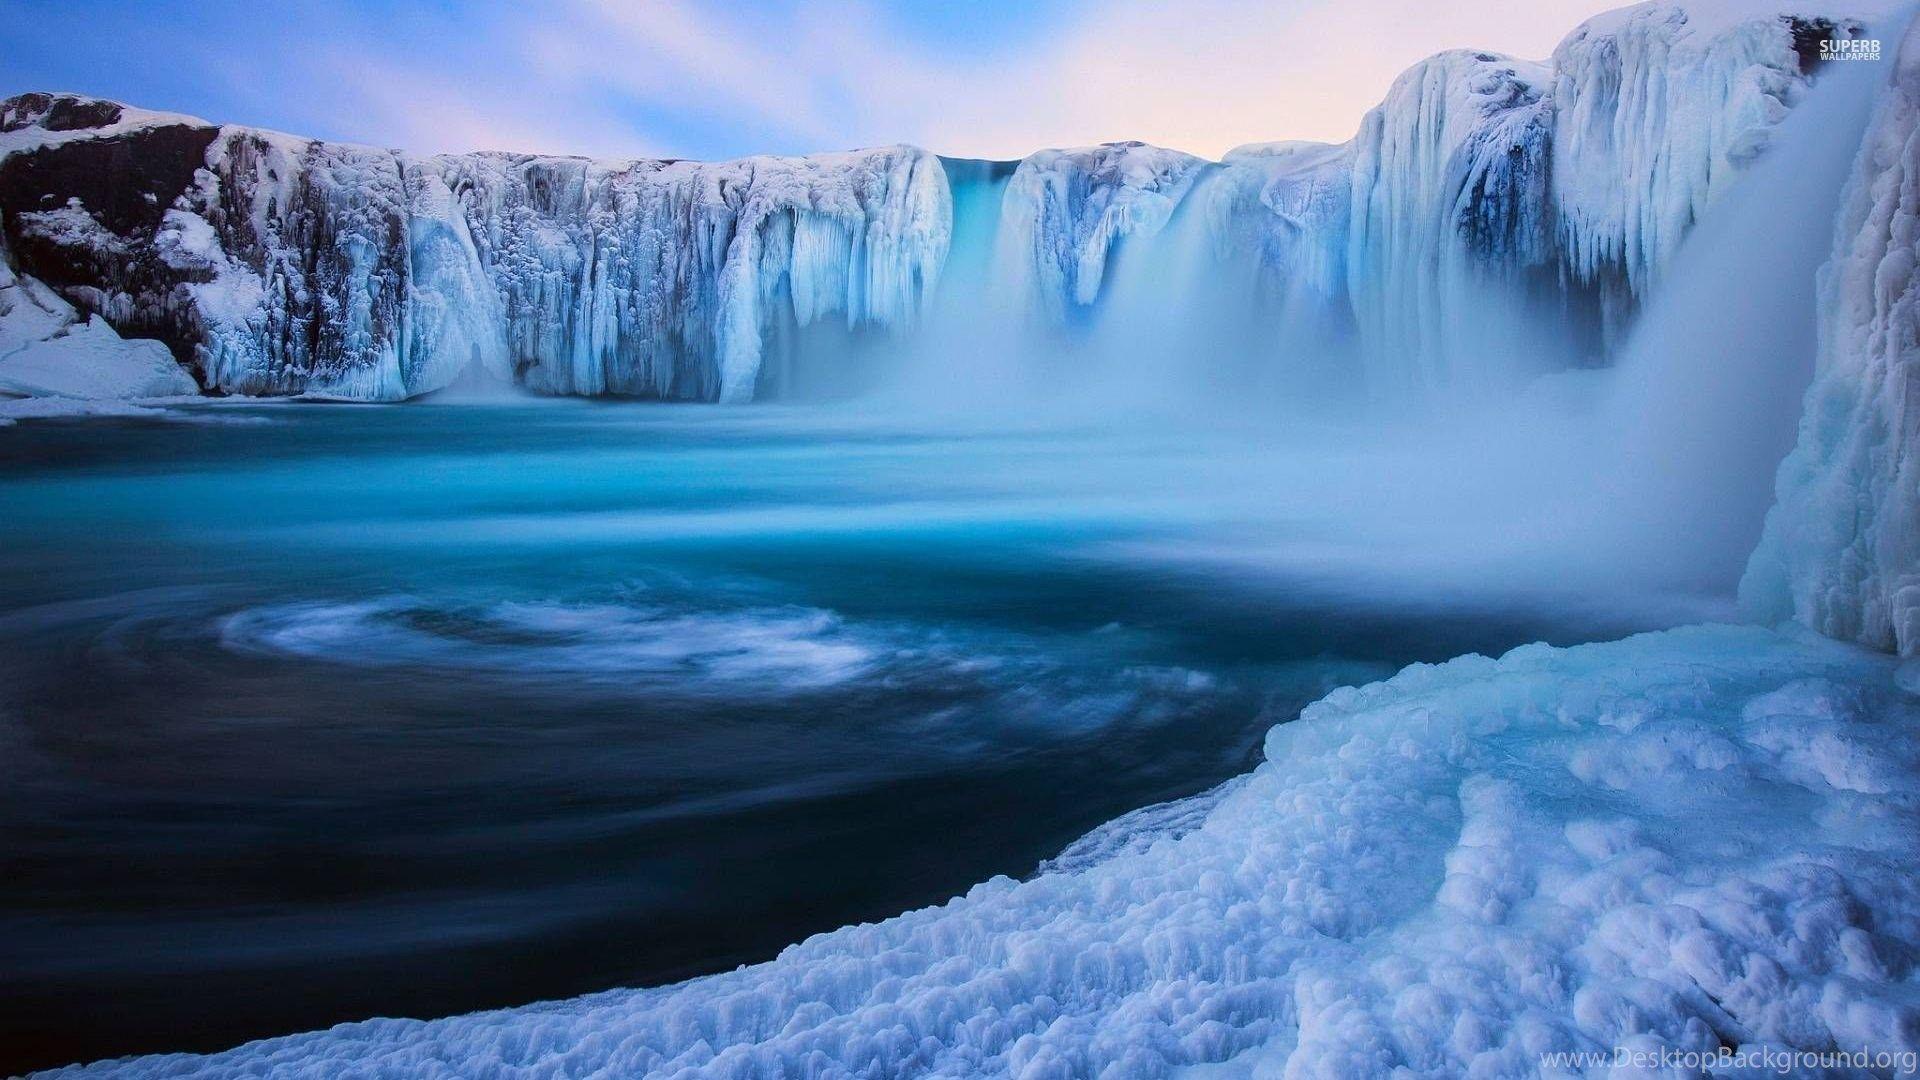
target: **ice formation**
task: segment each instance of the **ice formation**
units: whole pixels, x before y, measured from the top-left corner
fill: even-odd
[[[6,104],[0,186],[16,248],[51,282],[119,326],[165,339],[214,391],[394,401],[443,387],[471,369],[553,392],[745,401],[774,363],[793,360],[770,349],[831,318],[853,332],[910,327],[934,285],[947,248],[950,215],[945,177],[933,155],[903,147],[803,158],[757,158],[718,164],[665,161],[610,162],[488,154],[426,158],[145,113],[130,119],[114,103],[29,94]]]
[[[83,316],[41,281],[14,271],[4,238],[0,236],[0,423],[9,422],[13,414],[40,416],[98,409],[93,403],[64,408],[59,404],[194,395],[200,389],[159,341],[122,339],[99,315]],[[19,405],[21,399],[35,399],[31,404]]]
[[[1920,653],[1920,472],[1909,452],[1920,440],[1920,422],[1912,403],[1920,375],[1920,99],[1920,35],[1910,32],[1847,185],[1831,260],[1823,270],[1820,285],[1821,336],[1813,387],[1808,391],[1797,443],[1779,470],[1776,502],[1743,584],[1743,599],[1762,618],[1793,618],[1830,635],[1909,655]]]
[[[214,391],[394,400],[433,390],[473,371],[549,393],[730,400],[780,395],[807,364],[833,364],[850,336],[915,328],[949,255],[955,188],[936,157],[911,147],[709,164],[668,161],[611,162],[489,154],[421,158],[160,114],[67,95],[27,94],[0,106],[0,205],[21,258],[72,301],[126,332],[163,339]],[[1268,340],[1322,355],[1377,393],[1511,385],[1513,374],[1600,360],[1697,215],[1765,145],[1771,128],[1804,90],[1818,40],[1859,33],[1858,22],[1763,12],[1736,17],[1655,3],[1587,22],[1543,64],[1467,50],[1443,53],[1405,72],[1347,145],[1250,147],[1217,164],[1134,142],[1034,153],[1004,185],[992,281],[966,277],[964,287],[1012,298],[1043,327],[1093,323],[1124,253],[1162,259],[1153,243],[1196,197],[1192,224],[1224,258],[1162,269],[1161,322],[1190,323],[1208,314],[1180,306],[1200,286],[1253,290],[1267,298]]]
[[[1194,156],[1132,141],[1071,150],[1043,150],[1021,161],[1004,193],[999,245],[1006,261],[1001,269],[1014,293],[1049,318],[1064,321],[1069,312],[1091,305],[1100,296],[1109,259],[1126,236],[1151,235],[1163,228],[1205,162]]]
[[[1166,1076],[1183,1066],[1227,1061],[1238,1076],[1526,1075],[1552,1071],[1540,1054],[1667,1048],[1920,1049],[1910,992],[1920,932],[1920,753],[1911,737],[1920,701],[1896,685],[1896,661],[1854,647],[1753,628],[1690,628],[1566,650],[1528,645],[1498,660],[1469,656],[1331,695],[1269,734],[1263,766],[1186,814],[1163,811],[1024,882],[996,878],[943,905],[810,938],[767,963],[682,984],[434,1021],[376,1020],[247,1045],[221,1055],[141,1058],[48,1074],[56,1077],[619,1076]]]
[[[1383,105],[1368,115],[1348,154],[1353,194],[1347,236],[1347,286],[1373,384],[1431,387],[1480,374],[1492,356],[1505,354],[1522,321],[1510,314],[1481,310],[1512,305],[1527,295],[1495,274],[1551,264],[1552,193],[1548,191],[1556,112],[1546,88],[1548,72],[1540,67],[1485,53],[1451,52],[1429,59],[1398,78]]]
[[[1806,90],[1819,40],[1860,34],[1857,20],[1749,10],[1739,16],[1692,7],[1643,3],[1590,21],[1571,34],[1544,64],[1464,49],[1437,55],[1404,72],[1346,145],[1287,143],[1241,148],[1217,165],[1199,167],[1132,144],[1027,158],[1008,193],[1003,248],[1031,257],[1022,270],[1036,283],[1044,311],[1059,317],[1090,309],[1101,296],[1100,264],[1124,245],[1150,242],[1188,198],[1202,204],[1189,222],[1224,259],[1202,273],[1244,278],[1266,297],[1270,338],[1298,357],[1300,341],[1348,341],[1344,363],[1374,395],[1456,388],[1510,390],[1519,375],[1606,360],[1638,304],[1697,217],[1767,145],[1773,127]],[[1182,302],[1170,289],[1153,300],[1163,306]]]
[[[1779,20],[1730,16],[1738,7],[1640,5],[1602,15],[1577,29],[1554,53],[1552,94],[1558,115],[1551,155],[1553,217],[1565,267],[1579,279],[1643,295],[1701,212],[1767,144],[1771,128],[1800,95],[1822,38],[1859,36],[1860,22],[1782,14]]]

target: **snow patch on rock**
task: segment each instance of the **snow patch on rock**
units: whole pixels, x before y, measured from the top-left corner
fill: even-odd
[[[0,398],[55,398],[93,400],[122,400],[198,394],[199,387],[159,341],[122,339],[99,315],[84,317],[42,282],[14,271],[4,240],[0,237]],[[45,415],[50,408],[41,405],[25,409],[0,409],[0,416]]]

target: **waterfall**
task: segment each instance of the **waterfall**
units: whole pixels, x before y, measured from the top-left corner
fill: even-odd
[[[998,408],[1035,391],[1034,374],[1026,358],[1019,306],[1005,282],[1001,237],[1005,194],[1018,162],[941,157],[951,199],[950,239],[947,258],[919,329],[911,337],[895,343],[886,374],[871,397],[875,406],[970,410]]]
[[[1657,559],[1682,579],[1719,590],[1732,584],[1757,540],[1772,493],[1774,471],[1792,444],[1817,345],[1816,276],[1831,247],[1840,193],[1887,69],[1882,62],[1830,62],[1806,99],[1778,128],[1768,151],[1700,220],[1679,250],[1625,344],[1618,371],[1596,415],[1595,452],[1610,463],[1598,476],[1595,492],[1626,558]]]

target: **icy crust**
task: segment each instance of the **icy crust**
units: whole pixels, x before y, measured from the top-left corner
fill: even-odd
[[[769,342],[793,342],[810,325],[832,320],[850,331],[902,331],[914,323],[944,261],[952,212],[938,158],[907,146],[801,158],[756,158],[716,164],[663,161],[608,162],[486,154],[426,158],[176,118],[158,128],[119,121],[91,130],[53,131],[17,98],[8,115],[19,114],[0,163],[24,251],[63,274],[56,284],[107,318],[167,336],[214,390],[394,401],[444,387],[469,370],[556,393],[736,400],[753,398],[769,358]],[[105,145],[128,139],[148,174],[97,181],[63,159],[90,135]],[[53,101],[72,115],[99,117],[121,106],[64,96]],[[200,150],[178,178],[154,164]],[[112,205],[137,186],[152,208]]]
[[[1900,49],[1893,84],[1882,96],[1843,194],[1834,250],[1819,279],[1821,334],[1814,381],[1807,395],[1795,447],[1781,465],[1764,535],[1742,583],[1742,599],[1758,616],[1776,619],[1792,618],[1829,635],[1912,656],[1920,652],[1920,467],[1912,451],[1920,442],[1920,416],[1912,406],[1920,385],[1920,113],[1920,29],[1910,29]]]
[[[906,329],[914,324],[936,281],[950,240],[951,207],[946,178],[937,158],[911,147],[804,158],[759,158],[717,165],[677,162],[606,163],[484,155],[437,159],[422,168],[421,191],[463,212],[431,216],[437,228],[416,230],[441,247],[445,264],[463,271],[473,265],[496,286],[505,349],[531,386],[548,392],[744,400],[752,397],[777,331],[834,319],[850,328]],[[462,318],[458,279],[439,310],[450,323]]]
[[[1069,150],[1042,150],[1020,161],[1003,196],[1000,249],[1004,259],[1000,268],[1013,295],[1057,322],[1094,303],[1102,291],[1109,259],[1123,238],[1136,234],[1151,236],[1163,228],[1206,162],[1192,155],[1135,142],[1122,142]]]
[[[53,398],[92,401],[166,397],[197,394],[200,389],[160,341],[123,339],[100,316],[83,316],[42,282],[14,271],[4,237],[0,235],[0,423],[9,423],[14,415],[47,415],[61,410],[45,403],[28,406],[9,406],[8,399]]]
[[[1529,645],[1498,660],[1470,656],[1329,696],[1269,734],[1265,765],[1195,807],[1145,815],[1141,844],[1106,835],[1025,883],[997,878],[944,905],[814,937],[757,966],[657,990],[628,991],[437,1021],[377,1020],[244,1046],[221,1055],[141,1058],[51,1073],[63,1077],[614,1076],[1166,1076],[1189,1064],[1230,1061],[1235,1074],[1300,1077],[1540,1075],[1542,1052],[1730,1046],[1914,1050],[1920,1041],[1914,962],[1920,945],[1920,746],[1913,737],[1920,701],[1897,687],[1893,659],[1824,639],[1721,626],[1685,629],[1567,650]]]

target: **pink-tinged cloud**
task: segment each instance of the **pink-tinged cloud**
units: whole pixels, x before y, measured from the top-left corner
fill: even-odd
[[[731,15],[722,7],[661,0],[579,0],[566,26],[565,62],[551,69],[590,96],[593,86],[664,111],[692,101],[741,122],[776,128],[816,150],[908,140],[951,155],[1017,157],[1037,148],[1133,138],[1216,157],[1237,144],[1286,138],[1346,139],[1400,71],[1438,50],[1465,46],[1542,59],[1581,20],[1615,5],[1606,0],[1460,0],[1444,5],[1394,0],[1294,3],[1206,0],[1177,4],[1130,1],[1093,6],[1050,41],[1024,43],[983,57],[955,61],[891,28],[885,11],[858,2],[814,4],[774,22]]]
[[[1042,148],[1133,138],[1214,157],[1239,144],[1298,138],[1344,141],[1403,69],[1436,51],[1463,46],[1543,59],[1566,33],[1613,0],[1185,0],[1106,0],[998,41],[976,29],[964,51],[929,42],[873,0],[818,0],[785,8],[743,10],[716,0],[555,0],[555,4],[467,12],[406,36],[384,36],[366,13],[325,12],[318,25],[344,27],[322,46],[294,34],[198,38],[196,68],[238,107],[229,119],[426,152],[501,149],[614,157],[796,153],[908,142],[953,155],[1011,158]]]

